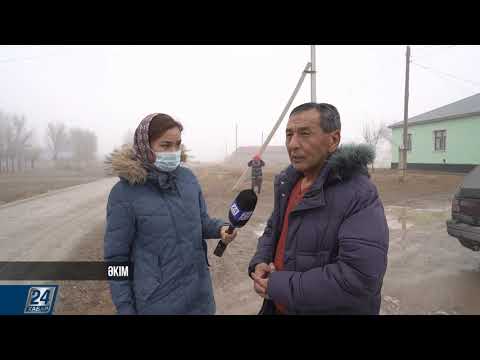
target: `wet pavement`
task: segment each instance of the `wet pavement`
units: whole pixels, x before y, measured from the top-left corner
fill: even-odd
[[[450,218],[451,198],[445,194],[408,201],[401,205],[384,206],[390,231],[389,261],[382,292],[382,314],[480,314],[480,254],[463,247],[458,240],[447,234],[445,221]]]

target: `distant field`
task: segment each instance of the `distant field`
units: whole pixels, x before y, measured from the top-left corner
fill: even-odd
[[[12,174],[0,173],[0,205],[5,203],[22,199],[41,194],[50,191],[81,184],[93,181],[105,177],[103,167],[99,166],[92,166],[84,169],[68,170],[64,170],[52,168],[42,168],[30,169]]]

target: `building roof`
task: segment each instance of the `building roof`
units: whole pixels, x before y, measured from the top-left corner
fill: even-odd
[[[239,146],[237,150],[235,151],[238,153],[247,153],[252,154],[254,155],[260,148],[260,146]],[[286,152],[286,147],[284,146],[269,145],[265,150],[265,152],[272,153],[282,153]]]
[[[474,95],[452,103],[427,112],[410,118],[408,120],[408,125],[415,125],[425,123],[447,120],[464,118],[470,116],[480,115],[480,93]],[[403,126],[403,121],[400,121],[389,126],[389,128],[397,128]]]
[[[289,159],[287,150],[285,146],[276,146],[272,145],[267,147],[262,155],[262,159],[269,164],[274,163],[285,164],[289,164]],[[230,163],[247,163],[259,150],[261,146],[241,146],[235,151],[226,158],[226,161]]]

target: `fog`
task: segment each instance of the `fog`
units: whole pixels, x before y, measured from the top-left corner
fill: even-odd
[[[63,122],[69,128],[81,128],[93,131],[98,137],[98,155],[103,156],[121,144],[127,131],[134,130],[144,116],[153,112],[169,113],[184,124],[183,141],[198,161],[220,161],[235,148],[235,124],[238,124],[238,146],[260,145],[262,132],[266,138],[290,96],[305,65],[310,59],[310,46],[163,46],[26,46],[17,46],[0,46],[0,110],[12,114],[25,115],[27,126],[33,130],[33,142],[45,147],[45,135],[48,122]],[[342,123],[342,142],[362,141],[362,123],[392,123],[403,119],[405,67],[405,46],[331,46],[317,45],[317,101],[333,103],[340,111]],[[409,117],[480,92],[480,46],[440,46],[418,45],[412,47]],[[307,77],[292,107],[310,100],[310,79]],[[284,141],[285,120],[272,140],[271,145],[282,145]]]

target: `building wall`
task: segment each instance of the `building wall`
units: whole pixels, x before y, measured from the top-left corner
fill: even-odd
[[[480,116],[467,118],[450,120],[412,126],[408,127],[408,133],[412,134],[412,150],[407,153],[407,162],[417,164],[480,164]],[[398,164],[399,158],[399,146],[402,142],[403,128],[394,128],[392,134],[394,144],[392,147],[392,164]],[[446,130],[446,151],[435,151],[433,130]]]

